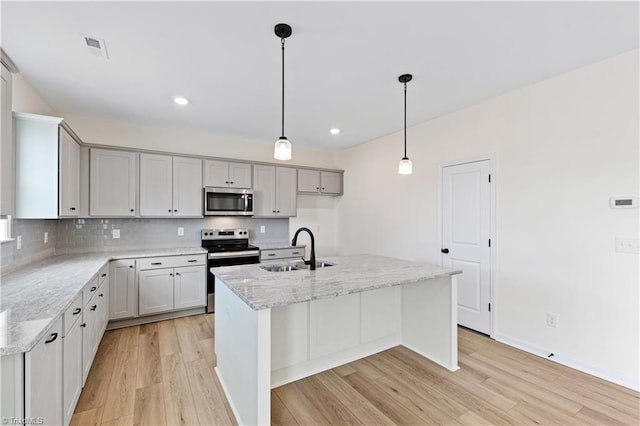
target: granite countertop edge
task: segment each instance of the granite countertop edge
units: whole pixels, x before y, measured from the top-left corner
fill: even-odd
[[[31,283],[26,281],[29,277],[40,272],[45,273],[51,273],[50,268],[59,267],[69,262],[78,262],[78,266],[89,263],[95,263],[95,266],[87,279],[82,279],[77,283],[72,284],[75,289],[67,289],[64,302],[55,308],[55,313],[43,318],[35,318],[30,321],[39,321],[33,327],[39,330],[26,333],[25,338],[15,339],[17,343],[12,343],[0,347],[0,356],[13,355],[30,351],[36,345],[49,329],[66,311],[88,283],[98,274],[101,269],[111,261],[132,258],[145,258],[161,256],[171,256],[207,254],[207,250],[200,247],[184,247],[180,248],[169,248],[130,250],[114,252],[97,252],[78,254],[55,255],[13,271],[1,277],[0,293],[4,293],[4,289],[10,285],[27,286]],[[23,321],[13,323],[9,320],[5,325],[6,329],[1,332],[10,333],[12,328],[20,325]],[[26,303],[23,299],[8,306],[3,306],[2,311],[18,308],[17,303]]]

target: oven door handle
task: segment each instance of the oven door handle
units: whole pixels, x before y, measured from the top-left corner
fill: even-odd
[[[259,251],[253,250],[246,251],[224,252],[208,253],[208,259],[236,258],[242,257],[253,256],[259,256]]]

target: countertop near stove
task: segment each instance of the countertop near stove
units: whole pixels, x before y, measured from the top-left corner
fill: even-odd
[[[186,247],[180,248],[149,249],[53,256],[2,276],[0,286],[0,356],[29,351],[37,343],[47,330],[64,312],[88,282],[111,260],[162,256],[206,254],[206,250],[200,247]]]
[[[462,273],[462,271],[441,267],[426,263],[409,261],[393,258],[365,254],[349,256],[329,257],[321,258],[336,265],[312,271],[305,269],[283,272],[270,272],[263,269],[257,264],[212,268],[211,271],[253,310],[260,310],[312,300],[335,297],[365,291],[428,280]]]

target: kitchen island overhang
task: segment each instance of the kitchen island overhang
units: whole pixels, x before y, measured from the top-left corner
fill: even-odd
[[[427,264],[371,255],[356,255],[326,258],[336,265],[314,271],[300,270],[281,272],[269,272],[256,265],[211,268],[217,279],[216,294],[215,344],[217,359],[216,371],[239,424],[269,424],[271,411],[270,390],[276,387],[373,354],[401,344],[451,371],[457,370],[457,299],[456,276],[460,271]]]

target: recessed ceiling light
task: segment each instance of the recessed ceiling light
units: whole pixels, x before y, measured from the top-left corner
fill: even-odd
[[[336,135],[340,133],[340,129],[336,128],[332,128],[331,130],[330,128],[330,132],[332,135]]]
[[[174,97],[174,102],[179,105],[183,106],[189,104],[189,100],[184,97],[178,96],[176,97]]]

